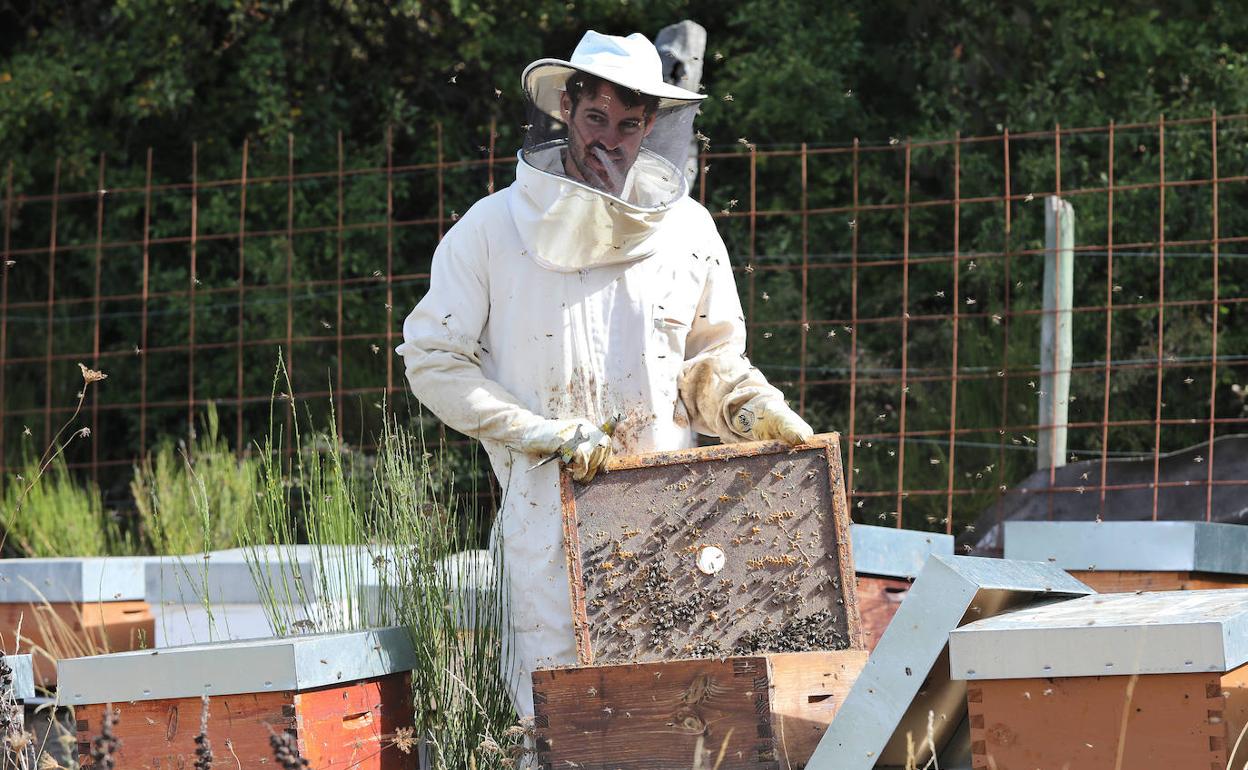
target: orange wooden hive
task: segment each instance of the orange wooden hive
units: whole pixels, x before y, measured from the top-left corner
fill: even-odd
[[[915,576],[919,574],[928,556],[934,553],[953,555],[953,537],[946,534],[855,524],[851,528],[859,614],[867,649],[873,649],[896,613],[908,593]]]
[[[639,455],[617,459],[589,485],[579,484],[563,473],[563,522],[578,659],[580,665],[648,662],[687,658],[835,649],[863,649],[855,594],[851,541],[837,434],[826,434],[795,448],[781,442],[754,442]]]
[[[243,640],[61,660],[58,705],[76,708],[79,762],[90,767],[90,742],[100,732],[106,708],[111,708],[115,718],[114,734],[122,741],[117,766],[138,769],[190,766],[194,761],[194,735],[199,734],[205,694],[208,711],[207,734],[218,760],[232,767],[265,769],[275,767],[269,736],[283,730],[295,736],[301,755],[316,769],[403,770],[416,767],[415,747],[404,739],[413,723],[411,678],[415,655],[406,628],[385,629],[256,640]]]
[[[150,606],[145,599],[144,557],[90,557],[82,558],[0,559],[0,648],[7,650],[19,649],[32,654],[35,686],[50,687],[56,684],[56,659],[139,649],[154,645],[155,625]]]
[[[1248,526],[1198,521],[1118,521],[1084,522],[1058,521],[1030,522],[1005,522],[1005,558],[1046,561],[1058,565],[1100,593],[1237,588],[1248,588]]]
[[[866,650],[818,651],[537,670],[533,676],[538,765],[545,770],[575,767],[585,770],[687,770],[692,767],[716,767],[720,770],[799,768],[804,766],[866,661]]]
[[[1146,770],[1209,769],[1242,766],[1248,751],[1242,746],[1237,757],[1228,756],[1248,717],[1248,589],[1101,594],[1019,610],[967,625],[950,634],[950,667],[954,678],[966,679],[973,767],[1005,770],[1040,767],[1086,770],[1119,767]]]

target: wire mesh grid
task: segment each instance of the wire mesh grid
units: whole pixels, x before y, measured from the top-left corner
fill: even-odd
[[[1245,482],[1214,450],[1246,420],[1240,314],[1245,299],[1245,143],[1246,115],[1201,118],[936,140],[760,147],[745,141],[701,153],[694,195],[711,211],[730,250],[748,323],[750,357],[792,400],[817,430],[841,430],[852,509],[858,521],[956,533],[1021,489],[1089,516],[1174,517],[1171,488],[1203,497],[1197,511],[1186,496],[1181,518],[1216,518]],[[199,146],[190,147],[180,175],[155,179],[151,150],[142,169],[56,164],[41,190],[15,190],[11,165],[4,180],[0,336],[0,443],[11,466],[25,446],[49,440],[76,405],[79,361],[110,374],[106,386],[91,390],[82,419],[95,437],[68,452],[71,464],[96,476],[127,468],[162,436],[185,434],[206,402],[214,402],[240,449],[264,435],[273,400],[292,396],[310,408],[334,395],[336,427],[348,441],[366,447],[384,413],[406,399],[402,364],[394,354],[403,317],[427,287],[429,261],[436,242],[471,203],[511,176],[514,157],[496,157],[493,126],[478,158],[446,160],[439,128],[432,157],[397,157],[391,131],[381,145],[350,159],[339,134],[333,158],[303,156],[293,135],[280,145],[238,147],[229,178],[202,178]],[[1058,195],[1075,209],[1071,365],[1059,369],[1040,360],[1045,248],[1044,198]],[[1038,412],[1045,374],[1069,373],[1067,450],[1037,464],[1038,439],[1054,422]],[[1143,492],[1148,511],[1116,512],[1115,492]],[[280,349],[294,393],[273,378]]]

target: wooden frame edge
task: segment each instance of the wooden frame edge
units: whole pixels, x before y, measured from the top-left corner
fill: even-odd
[[[575,496],[573,490],[573,480],[569,471],[561,470],[560,477],[561,514],[565,555],[567,566],[571,611],[578,664],[583,665],[592,665],[594,657],[590,636],[584,585]]]

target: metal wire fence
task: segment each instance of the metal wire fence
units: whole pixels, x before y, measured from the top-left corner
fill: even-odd
[[[1172,516],[1167,490],[1200,491],[1201,505],[1183,510],[1183,518],[1215,518],[1240,495],[1243,481],[1217,462],[1214,438],[1237,433],[1245,418],[1243,305],[1248,298],[1245,115],[1202,118],[933,140],[763,147],[742,138],[730,146],[703,147],[694,193],[713,213],[732,255],[749,328],[751,359],[787,392],[817,430],[841,430],[854,516],[863,522],[956,532],[1025,487],[1035,494],[1078,496],[1087,516]],[[226,178],[201,176],[199,146],[190,147],[181,175],[158,179],[150,150],[143,169],[55,165],[43,189],[15,189],[11,164],[3,188],[3,270],[0,287],[0,445],[10,467],[31,447],[46,443],[75,408],[79,361],[108,372],[109,380],[89,393],[82,418],[94,437],[71,448],[68,459],[97,479],[129,466],[163,437],[185,434],[207,402],[215,403],[239,448],[248,446],[268,429],[272,401],[290,396],[322,413],[332,393],[336,426],[347,441],[366,447],[385,410],[408,408],[401,362],[393,354],[403,317],[427,288],[429,260],[437,241],[474,200],[510,180],[514,157],[497,155],[491,137],[475,158],[447,160],[439,129],[432,157],[399,157],[390,131],[382,146],[349,159],[338,136],[336,157],[303,157],[293,136],[282,147],[242,145]],[[1044,366],[1041,357],[1045,254],[1044,198],[1059,195],[1076,211],[1070,366]],[[1067,450],[1036,463],[1040,435],[1053,426],[1037,408],[1046,374],[1069,373]],[[1144,511],[1116,511],[1115,492],[1143,491],[1152,501]],[[290,373],[290,387],[273,377],[279,351]],[[1190,458],[1193,467],[1175,475],[1170,457]],[[1142,478],[1118,473],[1127,466],[1151,470]]]

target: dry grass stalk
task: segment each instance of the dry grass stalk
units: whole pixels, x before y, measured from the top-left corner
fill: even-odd
[[[1119,732],[1115,761],[1114,770],[1121,770],[1126,746],[1126,735],[1134,691],[1139,679],[1139,674],[1132,674],[1127,684]]]
[[[107,635],[107,630],[102,623],[89,624],[83,608],[71,606],[71,617],[67,618],[50,603],[32,583],[24,582],[40,597],[40,603],[33,605],[35,635],[23,635],[20,630],[25,623],[25,615],[15,634],[14,644],[26,646],[30,654],[51,670],[55,670],[56,660],[107,654],[112,652]],[[88,612],[94,610],[102,615],[101,602],[84,606]]]
[[[939,770],[938,751],[934,741],[935,730],[934,725],[935,712],[929,710],[927,722],[926,734],[918,746],[915,745],[913,733],[907,732],[906,736],[907,746],[907,755],[905,763],[905,770],[925,770],[932,768]],[[927,762],[920,768],[918,764],[918,752],[921,750],[930,752]],[[989,762],[994,761],[989,756]]]
[[[726,754],[734,729],[730,728],[725,735],[716,758],[714,764],[708,767],[704,765],[704,757],[709,759],[709,750],[705,749],[703,736],[699,735],[696,742],[693,770],[719,770]],[[786,756],[785,763],[791,770],[792,766],[788,761]]]
[[[1237,755],[1244,737],[1248,730],[1248,722],[1244,726],[1240,731],[1232,749],[1228,757],[1228,761],[1226,770],[1232,770]],[[1243,767],[1248,770],[1248,762],[1246,762]]]

